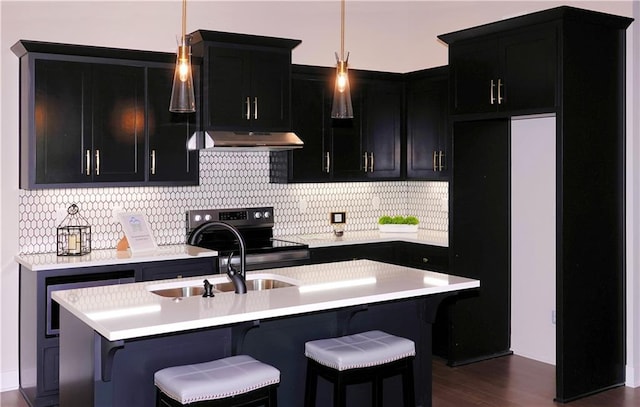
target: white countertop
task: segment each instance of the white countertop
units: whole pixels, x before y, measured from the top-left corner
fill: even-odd
[[[15,256],[16,261],[30,270],[36,271],[96,266],[169,260],[186,259],[196,257],[214,257],[218,255],[218,251],[191,246],[184,244],[175,245],[159,246],[157,250],[140,253],[132,254],[130,250],[120,251],[113,249],[92,250],[89,254],[81,256],[58,256],[54,253],[30,254],[20,254]],[[417,233],[382,233],[377,230],[357,231],[346,231],[342,237],[336,237],[333,233],[287,236],[278,236],[275,238],[306,244],[312,248],[357,244],[361,244],[400,241],[446,247],[448,246],[448,233],[446,232],[420,229]]]
[[[214,257],[218,255],[217,251],[210,250],[198,247],[187,245],[168,245],[166,246],[159,246],[157,250],[133,254],[130,249],[123,251],[118,251],[115,249],[93,250],[88,254],[81,256],[59,256],[55,253],[31,254],[22,254],[15,256],[15,261],[32,271],[75,268],[80,267],[102,266],[120,264],[148,262],[168,260],[187,259],[195,257]]]
[[[377,230],[355,231],[345,231],[342,237],[337,237],[333,233],[306,235],[284,236],[278,236],[277,238],[301,243],[308,244],[310,248],[326,247],[344,245],[376,243],[385,242],[400,241],[444,247],[448,247],[448,232],[420,229],[415,233],[382,233]]]
[[[183,298],[179,301],[151,293],[151,289],[170,288],[174,286],[194,285],[201,286],[205,277],[212,283],[228,281],[227,275],[217,275],[76,289],[55,292],[51,295],[58,303],[108,340],[127,339],[174,332],[305,313],[414,297],[479,287],[480,281],[460,277],[366,260],[351,261],[263,270],[249,273],[247,278],[275,274],[290,282],[295,282],[299,286],[260,291],[251,291],[241,296],[232,292],[218,293],[212,299],[198,296]]]

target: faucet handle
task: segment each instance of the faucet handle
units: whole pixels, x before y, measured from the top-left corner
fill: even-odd
[[[206,279],[203,281],[204,285],[204,291],[202,295],[204,297],[214,297],[213,290],[213,285]]]

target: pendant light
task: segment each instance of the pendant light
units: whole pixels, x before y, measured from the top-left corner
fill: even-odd
[[[186,0],[182,0],[182,31],[177,53],[176,67],[174,77],[169,111],[176,113],[190,113],[195,112],[195,101],[191,61],[191,48],[189,44],[189,39],[186,34]]]
[[[335,86],[334,91],[331,117],[335,119],[346,119],[353,118],[353,109],[351,101],[350,89],[348,73],[348,61],[349,55],[348,52],[345,59],[344,46],[345,24],[345,6],[346,0],[341,0],[341,36],[340,55],[336,54],[337,65]]]

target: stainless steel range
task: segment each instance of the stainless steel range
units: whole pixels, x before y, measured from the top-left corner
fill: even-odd
[[[256,270],[305,264],[309,257],[309,245],[273,238],[274,215],[274,207],[257,207],[251,208],[213,209],[191,210],[187,212],[187,236],[189,237],[194,229],[205,223],[219,221],[227,223],[235,227],[240,233],[246,244],[246,270]],[[213,226],[206,231],[196,243],[197,246],[219,251],[219,273],[226,273],[229,257],[232,253],[231,263],[235,266],[240,264],[238,239],[229,231],[221,227]]]

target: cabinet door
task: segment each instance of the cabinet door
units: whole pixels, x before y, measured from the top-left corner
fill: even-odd
[[[556,105],[557,45],[555,24],[544,28],[531,28],[505,36],[500,39],[500,53],[502,72],[503,89],[501,90],[504,100],[500,106],[501,110],[515,111],[529,109],[553,109]]]
[[[365,179],[364,168],[364,160],[365,142],[362,131],[362,124],[363,116],[361,106],[361,88],[355,84],[354,76],[352,74],[350,78],[352,104],[354,113],[354,119],[331,119],[331,143],[332,151],[330,155],[333,180],[360,180]]]
[[[456,113],[483,113],[495,111],[497,107],[497,80],[499,75],[497,41],[493,40],[479,40],[450,45],[449,56],[451,69],[452,87],[453,96],[451,100],[451,112]]]
[[[451,310],[451,346],[448,363],[453,364],[507,354],[510,346],[510,276],[509,173],[509,121],[505,120],[496,120],[461,122],[454,125],[453,137],[452,226],[450,230],[451,274],[481,280],[481,287],[476,291],[460,294]]]
[[[208,76],[204,85],[205,125],[207,129],[273,131],[288,131],[290,124],[290,54],[277,52],[229,48],[213,48],[209,49]]]
[[[170,181],[174,184],[178,182],[188,184],[197,185],[199,180],[199,164],[197,151],[188,151],[187,142],[191,134],[196,131],[196,113],[185,114],[168,112],[168,104],[171,96],[174,68],[172,64],[165,67],[149,67],[147,72],[148,106],[148,124],[149,146],[147,166],[148,180],[154,182],[163,182]],[[194,76],[197,77],[197,70],[194,69]]]
[[[35,107],[31,121],[35,126],[35,150],[32,155],[35,159],[35,184],[75,183],[88,181],[84,161],[84,151],[91,148],[86,142],[86,137],[91,135],[90,119],[84,114],[90,111],[90,65],[72,62],[36,59],[34,63],[35,67]],[[24,161],[22,171],[33,171],[32,164],[25,168]],[[27,80],[24,76],[29,73],[23,71],[23,80]]]
[[[317,248],[311,249],[310,256],[310,264],[327,263],[352,260],[365,259],[384,262],[394,263],[394,243],[374,243],[372,244],[359,244],[340,246],[336,246]]]
[[[363,102],[363,135],[366,141],[366,146],[363,152],[364,160],[364,174],[367,178],[380,179],[390,179],[399,178],[401,174],[401,142],[400,138],[402,115],[402,85],[396,82],[388,81],[373,81],[368,83],[364,92],[365,98]]]
[[[448,123],[447,119],[448,81],[446,75],[409,81],[407,89],[407,166],[406,173],[408,179],[430,179],[439,180],[448,177]]]
[[[299,77],[294,75],[292,79],[292,130],[304,141],[304,147],[289,152],[289,181],[304,182],[325,181],[329,179],[330,151],[329,139],[324,135],[328,128],[328,118],[330,110],[327,104],[330,95],[329,78],[319,75],[315,77]]]
[[[132,66],[114,65],[104,65],[92,64],[92,71],[93,84],[92,89],[92,140],[93,144],[92,159],[93,182],[145,181],[144,163],[145,131],[146,131],[145,110],[144,68]]]
[[[290,50],[284,52],[262,52],[256,51],[252,52],[251,77],[250,107],[250,113],[253,129],[260,131],[268,130],[273,131],[290,131],[290,125],[290,69]]]
[[[212,48],[208,49],[209,54],[207,79],[205,78],[203,93],[204,119],[205,129],[241,130],[250,128],[251,106],[251,59],[248,51],[228,48]]]
[[[524,29],[506,33],[498,37],[466,41],[453,44],[450,49],[450,61],[452,72],[453,88],[452,109],[453,113],[482,113],[500,111],[532,113],[549,111],[556,106],[557,44],[556,26],[552,24],[541,26],[535,26]]]

